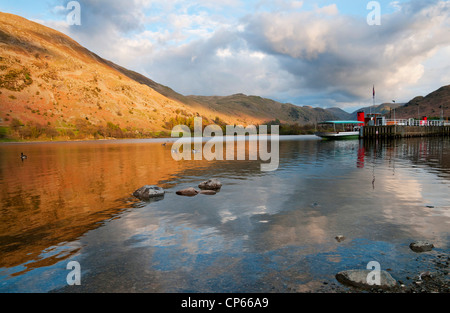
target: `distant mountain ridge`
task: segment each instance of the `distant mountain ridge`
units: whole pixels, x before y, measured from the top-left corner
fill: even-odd
[[[191,95],[186,97],[193,101],[201,104],[211,110],[216,112],[220,112],[227,115],[232,115],[243,118],[246,116],[251,116],[262,121],[267,121],[278,120],[284,123],[297,123],[301,125],[308,124],[315,124],[323,120],[338,119],[336,112],[332,110],[320,108],[314,108],[307,106],[300,107],[289,103],[281,103],[270,99],[257,96],[240,93],[228,96],[199,96]]]
[[[396,110],[404,105],[403,103],[382,103],[382,104],[361,108],[357,110],[350,114],[351,119],[357,119],[357,113],[362,111],[366,113],[367,114],[376,114],[389,115],[392,113],[393,109],[397,109]]]
[[[337,120],[352,120],[357,118],[355,117],[354,117],[352,113],[349,113],[337,107],[335,107],[326,109],[328,111],[334,114],[335,115]]]

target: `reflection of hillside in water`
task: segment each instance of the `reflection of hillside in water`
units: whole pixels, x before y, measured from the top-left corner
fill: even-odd
[[[171,181],[171,176],[182,170],[198,165],[194,163],[174,162],[170,156],[170,148],[163,147],[159,144],[127,144],[117,143],[83,143],[37,144],[22,146],[2,146],[0,169],[0,196],[1,206],[0,239],[2,256],[0,266],[7,267],[38,259],[40,252],[48,247],[73,240],[89,230],[100,226],[99,222],[112,217],[123,209],[128,208],[136,201],[130,195],[136,189],[145,184],[157,184],[162,181]],[[25,148],[29,158],[22,163],[18,157]],[[47,257],[47,262],[54,262]]]

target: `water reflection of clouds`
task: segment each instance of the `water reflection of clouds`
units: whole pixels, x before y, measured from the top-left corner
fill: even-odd
[[[386,190],[386,192],[392,193],[398,200],[408,202],[415,203],[419,203],[423,201],[423,197],[422,193],[423,187],[423,182],[420,182],[416,177],[412,176],[409,170],[405,170],[399,167],[396,171],[395,175],[388,175],[388,173],[383,173],[383,175],[377,175],[377,179],[380,180],[376,187],[382,188]]]
[[[121,218],[120,229],[111,228],[110,232],[125,235],[124,244],[131,250],[142,248],[152,252],[147,255],[151,268],[169,274],[173,283],[185,286],[194,286],[190,275],[207,277],[198,280],[197,290],[205,288],[208,279],[217,288],[228,274],[233,278],[237,287],[252,280],[251,276],[269,270],[278,273],[291,266],[308,271],[324,271],[314,267],[314,263],[303,265],[304,259],[320,260],[320,254],[326,257],[320,264],[326,266],[330,263],[337,267],[367,261],[383,252],[386,264],[390,257],[396,258],[408,238],[431,237],[437,245],[444,246],[448,239],[448,219],[436,208],[427,208],[424,204],[432,200],[434,195],[440,195],[440,203],[448,200],[448,185],[435,183],[435,174],[413,170],[409,159],[402,158],[390,158],[386,151],[381,148],[373,153],[369,146],[364,155],[365,167],[358,167],[359,142],[347,143],[301,142],[292,141],[281,145],[281,169],[275,173],[262,175],[248,163],[230,162],[213,167],[180,172],[179,189],[208,175],[220,178],[224,184],[223,190],[214,197],[181,198],[169,192],[164,200],[150,205]],[[259,260],[272,253],[278,257],[265,263]],[[344,235],[348,238],[340,244],[333,238],[337,235]],[[389,243],[390,251],[375,243]],[[374,172],[376,176],[375,190],[371,184]],[[360,245],[362,237],[366,244]]]
[[[159,229],[147,236],[152,238],[144,243],[149,246],[173,246],[189,253],[207,253],[226,250],[224,242],[239,244],[246,240],[245,246],[252,250],[268,250],[291,246],[331,245],[330,249],[334,249],[334,236],[341,233],[348,234],[352,237],[368,237],[386,240],[430,233],[433,227],[422,228],[429,216],[440,214],[446,217],[446,212],[424,207],[423,203],[427,201],[427,192],[430,181],[434,176],[428,173],[419,173],[412,171],[408,160],[396,159],[395,164],[388,153],[392,153],[381,148],[373,154],[369,148],[366,152],[366,165],[373,162],[373,167],[357,168],[358,153],[361,143],[357,141],[351,142],[304,142],[300,145],[302,154],[296,154],[299,144],[293,141],[293,149],[282,148],[281,159],[286,161],[276,175],[252,175],[234,172],[220,200],[216,201],[210,212],[201,209],[194,211],[201,215],[190,214],[183,216],[181,220],[172,215],[170,223],[186,222],[189,227],[170,229],[164,226],[158,225]],[[438,231],[447,232],[441,227],[448,221],[438,221]],[[376,190],[371,185],[373,170],[376,176]],[[289,160],[290,153],[297,155],[299,159]],[[318,204],[311,208],[311,203]],[[168,217],[173,212],[166,212]],[[395,173],[392,166],[396,166]]]
[[[154,224],[147,224],[143,225],[143,220],[132,217],[124,218],[120,226],[121,230],[116,232],[122,234],[127,233],[127,239],[121,239],[129,249],[138,248],[157,248],[170,247],[176,250],[191,254],[208,254],[213,253],[221,249],[227,245],[223,237],[215,227],[199,227],[191,225],[188,223],[180,223],[174,224],[173,220],[169,220],[153,215]]]
[[[389,205],[381,208],[385,219],[396,225],[403,225],[408,228],[411,235],[432,240],[438,240],[446,245],[450,220],[450,212],[448,204],[450,199],[444,195],[448,194],[448,188],[447,184],[437,181],[435,175],[422,170],[420,176],[412,175],[410,170],[402,168],[396,171],[396,176],[390,176],[380,177],[380,187],[391,193],[398,201],[392,205]]]
[[[437,139],[414,139],[408,140],[408,144],[385,143],[376,147],[371,147],[370,151],[376,150],[378,162],[375,166],[377,195],[380,199],[380,209],[384,224],[403,229],[407,236],[414,238],[427,239],[433,241],[439,246],[444,247],[448,246],[448,235],[450,211],[448,204],[450,200],[448,189],[450,185],[448,178],[443,174],[449,170],[445,165],[446,159],[442,151],[442,140]],[[427,148],[423,148],[425,143]],[[434,163],[439,160],[439,164]]]
[[[263,235],[266,248],[267,250],[278,249],[289,246],[307,246],[317,244],[322,244],[330,240],[329,234],[326,230],[330,224],[327,217],[318,215],[316,216],[309,215],[303,211],[297,210],[288,214],[275,218],[268,226]]]
[[[223,224],[228,222],[233,221],[237,219],[237,216],[229,210],[221,210],[219,213],[219,214],[221,217],[221,223]]]

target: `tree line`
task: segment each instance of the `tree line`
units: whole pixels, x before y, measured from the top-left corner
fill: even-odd
[[[101,125],[95,125],[87,120],[82,119],[78,119],[72,124],[65,127],[53,126],[50,122],[43,124],[31,121],[24,123],[14,117],[7,128],[7,126],[0,127],[0,139],[5,140],[65,140],[88,139],[100,139],[115,138],[119,139],[128,138],[146,138],[171,137],[171,130],[177,125],[185,125],[189,127],[192,133],[194,132],[194,120],[195,116],[180,116],[178,115],[169,119],[165,124],[165,130],[155,132],[140,128],[122,128],[117,124],[111,122]],[[311,124],[305,125],[282,123],[277,119],[263,124],[268,126],[269,134],[272,125],[279,125],[279,135],[299,135],[314,134],[315,130],[315,126]],[[218,117],[213,120],[203,117],[203,127],[214,124],[220,126],[225,135],[227,123]],[[259,133],[259,125],[255,125]]]
[[[74,124],[67,127],[60,127],[54,126],[49,123],[45,125],[40,123],[31,121],[24,123],[14,117],[10,123],[9,127],[0,127],[0,139],[19,140],[57,140],[96,139],[100,139],[115,138],[119,139],[128,138],[143,138],[166,137],[170,136],[170,133],[165,131],[158,132],[154,132],[139,128],[121,128],[119,125],[112,122],[107,122],[106,125],[95,125],[86,120],[80,119],[76,120]]]

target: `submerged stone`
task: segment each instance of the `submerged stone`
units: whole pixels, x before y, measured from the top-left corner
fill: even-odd
[[[151,185],[146,185],[134,191],[133,196],[137,197],[138,199],[146,201],[146,200],[150,200],[152,198],[160,197],[164,196],[165,192],[163,188],[157,186]]]
[[[205,195],[215,195],[216,193],[216,191],[212,190],[202,190],[198,193]]]
[[[176,192],[177,195],[188,196],[194,196],[198,194],[200,192],[194,188],[190,187],[191,188],[185,188],[187,189],[180,190]]]

